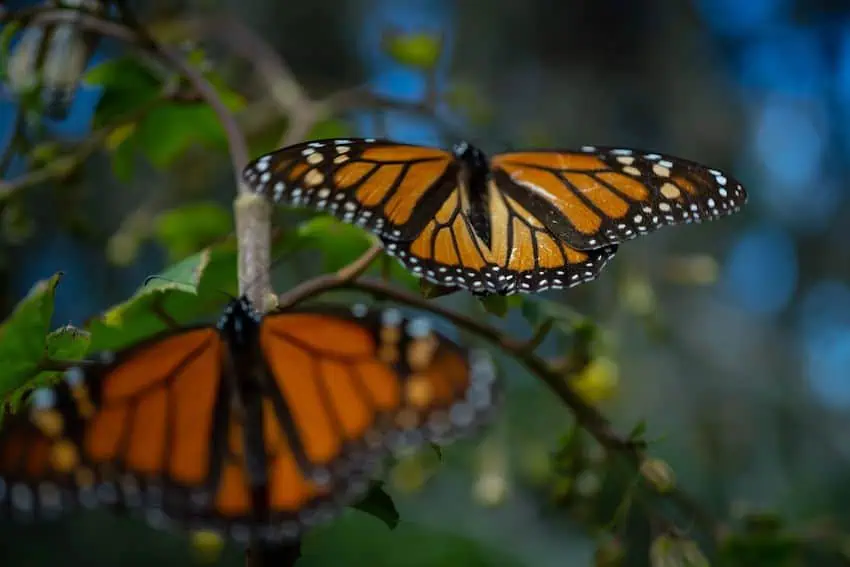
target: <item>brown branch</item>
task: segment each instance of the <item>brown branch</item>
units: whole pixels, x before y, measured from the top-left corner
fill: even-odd
[[[637,469],[645,458],[644,443],[622,437],[614,432],[608,420],[595,408],[584,401],[565,379],[564,375],[541,358],[528,350],[528,342],[516,341],[505,336],[500,330],[435,303],[387,285],[382,282],[339,277],[338,273],[327,276],[320,276],[303,284],[284,296],[289,306],[328,291],[346,289],[363,292],[376,297],[387,299],[435,314],[451,322],[457,326],[487,340],[522,363],[530,372],[545,382],[571,411],[579,425],[586,430],[605,448],[613,453],[623,456]],[[681,509],[692,516],[700,526],[715,538],[720,532],[721,526],[689,496],[680,490],[674,489],[664,495],[670,499]]]
[[[51,9],[37,12],[30,17],[33,22],[44,23],[72,22],[86,30],[124,41],[148,54],[160,59],[186,79],[218,116],[228,141],[233,168],[237,183],[241,186],[241,172],[248,160],[247,146],[234,116],[227,108],[215,89],[199,71],[187,62],[180,52],[170,47],[155,42],[138,30],[134,30],[123,24],[68,9]]]
[[[333,273],[323,275],[309,280],[279,296],[278,304],[281,308],[293,306],[326,291],[345,286],[361,275],[382,252],[382,246],[375,244],[358,258],[348,265]]]

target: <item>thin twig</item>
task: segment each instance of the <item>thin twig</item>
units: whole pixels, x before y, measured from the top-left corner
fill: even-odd
[[[72,21],[83,29],[124,41],[164,61],[187,80],[217,115],[227,137],[233,168],[237,183],[241,187],[241,172],[248,161],[247,146],[233,114],[229,111],[218,93],[201,72],[188,63],[180,52],[170,47],[153,42],[150,38],[143,37],[138,31],[116,22],[67,9],[52,9],[38,12],[32,16],[33,21],[43,23],[51,23]],[[247,192],[248,188],[242,188],[242,192]]]
[[[348,265],[333,273],[322,275],[307,281],[278,297],[278,305],[282,308],[298,304],[325,291],[343,286],[360,276],[383,251],[383,247],[377,244],[371,247],[358,258]]]
[[[348,289],[363,292],[378,298],[387,299],[435,314],[472,333],[490,342],[519,361],[534,375],[546,383],[572,412],[578,424],[587,431],[604,447],[613,453],[622,455],[635,467],[639,467],[645,457],[643,443],[619,436],[613,430],[608,420],[595,408],[584,401],[557,370],[549,365],[546,361],[527,349],[527,342],[516,341],[507,337],[499,330],[487,324],[378,281],[348,278],[340,278],[337,273],[330,276],[320,276],[302,285],[285,295],[289,306],[328,291]],[[675,489],[664,495],[689,514],[713,537],[720,532],[720,525],[692,499],[681,490]]]

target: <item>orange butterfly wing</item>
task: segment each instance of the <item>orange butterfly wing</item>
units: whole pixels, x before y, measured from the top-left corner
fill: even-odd
[[[298,537],[306,526],[332,518],[339,507],[361,496],[368,487],[369,476],[388,448],[454,434],[475,424],[491,405],[494,384],[491,365],[428,330],[426,323],[403,320],[393,310],[383,317],[359,307],[354,314],[335,311],[272,314],[260,321],[258,381],[262,388],[253,397],[233,381],[239,377],[221,334],[213,328],[197,328],[159,336],[119,353],[113,361],[70,371],[65,383],[33,392],[31,413],[9,417],[0,429],[0,510],[17,518],[50,517],[71,506],[122,505],[142,508],[155,527],[182,526],[221,530],[240,542],[255,537],[277,541]]]
[[[348,223],[364,227],[385,238],[402,241],[417,234],[457,183],[458,167],[450,153],[440,149],[365,138],[316,140],[287,147],[254,160],[243,170],[243,177],[256,191],[279,203],[302,206],[329,213]]]
[[[493,157],[491,165],[495,182],[503,193],[527,209],[561,240],[578,249],[587,250],[620,243],[664,226],[708,220],[735,212],[747,201],[746,191],[737,180],[721,172],[684,159],[635,150],[586,146],[582,151],[535,151],[503,153]]]
[[[445,436],[474,427],[492,407],[495,386],[493,369],[486,355],[478,351],[468,351],[433,331],[425,318],[404,318],[396,308],[375,312],[359,304],[349,311],[331,307],[306,311],[291,310],[266,316],[263,322],[260,341],[268,366],[310,461],[348,469],[355,463],[376,459],[388,449],[395,450],[427,440],[438,442]]]
[[[409,241],[398,241],[382,238],[387,253],[396,257],[413,273],[439,285],[469,289],[477,294],[499,293],[503,295],[569,288],[595,279],[616,252],[616,246],[603,247],[598,250],[578,250],[561,240],[530,211],[521,205],[519,201],[503,194],[493,182],[487,184],[488,195],[487,224],[488,241],[475,228],[468,187],[460,183],[416,236]]]

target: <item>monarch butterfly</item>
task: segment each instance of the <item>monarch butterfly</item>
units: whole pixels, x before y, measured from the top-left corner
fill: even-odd
[[[451,151],[370,138],[321,140],[292,145],[256,159],[246,167],[242,175],[250,187],[276,201],[326,211],[346,221],[369,229],[381,239],[387,253],[396,256],[410,271],[438,285],[465,288],[478,294],[531,292],[570,287],[595,279],[622,242],[663,226],[709,219],[734,212],[747,200],[742,184],[721,172],[683,159],[634,150],[586,146],[578,151],[547,150],[504,153],[488,158],[481,150],[463,141]]]
[[[493,366],[485,353],[463,349],[430,329],[427,319],[405,319],[396,308],[377,312],[360,305],[349,310],[327,307],[259,315],[245,297],[230,303],[215,326],[196,326],[163,333],[104,359],[71,369],[57,386],[32,391],[30,414],[13,414],[0,426],[0,512],[22,520],[51,517],[72,506],[114,506],[142,509],[153,526],[216,530],[240,542],[251,540],[286,541],[298,537],[308,526],[331,519],[338,508],[362,495],[382,456],[425,440],[446,441],[478,424],[491,407],[496,390]]]

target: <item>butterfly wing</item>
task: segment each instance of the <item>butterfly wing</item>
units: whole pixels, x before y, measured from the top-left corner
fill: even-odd
[[[616,251],[616,245],[602,247],[596,250],[579,250],[565,243],[529,209],[520,204],[520,200],[504,194],[492,180],[487,185],[487,196],[480,212],[473,211],[468,188],[460,182],[414,239],[403,241],[382,239],[387,253],[396,257],[413,273],[439,285],[465,288],[481,295],[496,293],[507,295],[519,292],[530,293],[552,289],[568,288],[595,279]]]
[[[244,180],[256,191],[279,203],[302,206],[329,213],[348,223],[364,227],[386,239],[405,240],[417,235],[457,183],[458,167],[452,154],[440,149],[365,138],[349,139],[325,139],[293,145],[260,157],[249,164],[243,171]]]
[[[665,226],[707,220],[736,212],[747,200],[746,192],[737,180],[721,172],[687,160],[655,153],[624,149],[587,146],[580,151],[541,151],[504,153],[494,156],[491,164],[494,180],[503,193],[529,211],[555,235],[575,248],[588,250],[622,242]]]
[[[358,305],[349,310],[328,307],[306,311],[290,310],[265,317],[261,332],[261,344],[275,388],[270,390],[280,421],[291,421],[309,462],[323,464],[330,470],[346,470],[356,463],[367,462],[385,453],[427,440],[438,442],[473,428],[492,409],[495,393],[494,368],[485,353],[464,349],[432,330],[426,318],[404,318],[397,309],[377,311]]]
[[[222,344],[214,328],[198,328],[152,339],[118,354],[113,361],[75,368],[67,372],[64,381],[51,388],[43,388],[32,392],[30,415],[18,414],[3,422],[0,463],[0,477],[5,485],[6,502],[19,513],[36,513],[40,509],[55,508],[57,493],[61,493],[61,502],[92,506],[98,503],[122,503],[132,506],[169,507],[170,503],[196,501],[209,493],[216,475],[217,462],[210,440],[223,434],[219,369]],[[38,458],[39,466],[21,466]]]
[[[111,361],[70,370],[61,384],[32,392],[29,412],[9,416],[0,427],[0,513],[20,519],[54,517],[69,507],[109,505],[142,509],[153,526],[218,529],[243,542],[257,529],[257,497],[249,489],[244,443],[246,423],[235,407],[231,382],[222,378],[222,360],[226,358],[226,345],[215,328],[204,327],[158,336],[117,354]],[[342,486],[319,485],[301,472],[291,450],[283,448],[268,456],[269,466],[284,485],[274,484],[268,499],[276,509],[276,524],[259,526],[266,538],[281,539],[298,532],[305,518],[324,517],[321,512],[334,506],[338,498],[367,488],[354,485],[355,477]],[[271,412],[266,412],[263,425],[268,439],[281,438]]]

